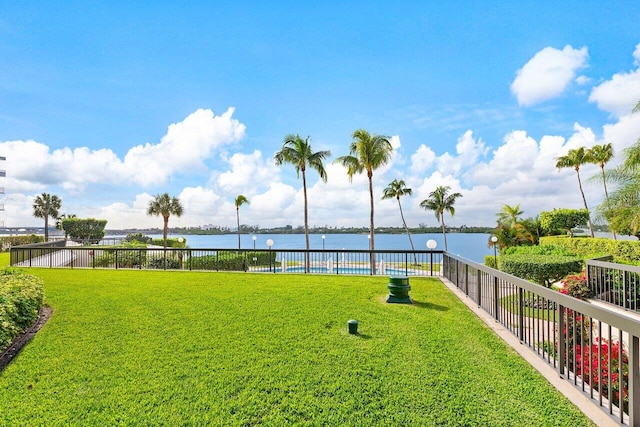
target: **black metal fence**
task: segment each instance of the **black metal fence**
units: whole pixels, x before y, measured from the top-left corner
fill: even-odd
[[[616,309],[592,304],[510,275],[447,253],[443,257],[443,276],[451,282],[532,350],[558,371],[559,375],[576,386],[604,410],[622,424],[640,425],[640,320]]]
[[[99,246],[35,247],[29,246],[11,247],[11,265],[27,267],[142,269],[235,271],[278,273],[352,274],[381,275],[435,276],[440,275],[443,251],[363,250],[264,250],[149,248],[130,248]]]
[[[596,299],[636,312],[640,311],[640,267],[609,262],[612,257],[605,257],[601,258],[587,260],[587,282]]]

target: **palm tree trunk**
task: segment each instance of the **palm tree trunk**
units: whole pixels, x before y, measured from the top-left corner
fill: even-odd
[[[237,214],[237,225],[238,243],[238,250],[242,249],[241,248],[241,241],[240,230],[239,211],[239,207],[236,208]]]
[[[604,170],[604,166],[601,166],[601,168],[603,183],[606,201],[607,203],[607,208],[610,209],[609,199],[608,192],[606,184],[606,176]],[[612,228],[612,232],[613,238],[614,240],[618,240],[615,232]]]
[[[375,247],[374,240],[374,199],[372,181],[372,174],[370,171],[368,174],[369,183],[370,201],[370,256],[371,274],[374,275],[375,273],[375,256],[374,252]]]
[[[44,232],[45,234],[45,242],[48,242],[48,214],[45,214],[44,218],[45,222]]]
[[[415,249],[412,240],[411,235],[407,226],[403,213],[399,197],[397,197],[397,199],[399,206],[401,217],[403,224],[408,236],[412,250],[413,251],[414,251],[413,257],[414,255],[414,264],[418,265],[417,264],[417,258],[415,253]]]
[[[446,234],[446,228],[444,220],[444,212],[440,213],[440,219],[442,230],[444,242],[445,250],[446,253],[448,250]]]
[[[588,218],[588,223],[590,231],[591,236],[593,239],[594,235],[593,226],[591,220],[585,196],[583,190],[579,173],[579,170],[576,170],[579,184],[579,186],[583,201],[585,209],[587,210]]]
[[[303,187],[304,201],[304,213],[305,235],[306,250],[305,255],[305,270],[308,274],[310,271],[310,266],[309,251],[310,245],[309,241],[308,218],[308,206],[307,195],[306,176],[304,168],[302,168]]]
[[[169,216],[164,216],[163,218],[164,222],[163,233],[163,241],[164,247],[166,250],[167,246],[168,224]]]

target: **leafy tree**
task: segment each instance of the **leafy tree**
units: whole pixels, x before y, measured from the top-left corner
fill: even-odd
[[[397,200],[403,224],[408,236],[412,250],[415,251],[411,236],[404,217],[400,200],[400,196],[410,196],[413,194],[411,188],[407,188],[404,180],[400,180],[394,179],[388,186],[384,191],[382,200],[395,198]],[[417,259],[414,253],[414,263],[417,263]]]
[[[583,200],[585,210],[587,211],[587,220],[591,236],[594,237],[593,226],[589,214],[586,198],[583,190],[579,171],[581,166],[587,163],[591,163],[592,162],[584,146],[577,149],[572,149],[568,151],[567,155],[558,157],[556,159],[556,168],[562,169],[563,168],[572,168],[576,171],[581,195]]]
[[[104,237],[107,220],[99,220],[91,218],[83,219],[74,216],[62,219],[61,224],[61,228],[65,231],[65,235],[67,235],[72,239],[92,241],[99,241]]]
[[[607,186],[607,181],[605,171],[604,169],[606,164],[613,158],[613,148],[611,143],[600,145],[595,145],[588,150],[587,155],[591,162],[600,166],[601,170],[601,177],[604,189],[605,195],[606,204],[609,205],[609,196]],[[614,240],[617,238],[614,230],[613,235]]]
[[[167,248],[168,221],[170,216],[173,215],[179,217],[184,213],[184,209],[177,197],[172,197],[167,193],[156,195],[152,201],[150,201],[147,212],[148,215],[157,216],[162,216],[164,225],[163,230],[163,239],[164,247]]]
[[[56,218],[56,229],[61,230],[65,232],[65,240],[68,236],[68,235],[67,231],[63,229],[62,222],[64,219],[69,218],[76,218],[78,217],[74,214],[63,214]]]
[[[323,162],[331,155],[331,151],[313,151],[308,137],[304,140],[298,135],[289,134],[285,136],[283,143],[282,149],[275,154],[275,163],[279,166],[285,163],[293,164],[298,177],[302,174],[304,203],[304,220],[306,249],[305,260],[305,268],[308,273],[310,268],[309,251],[310,246],[309,239],[308,214],[308,202],[307,193],[306,170],[309,167],[318,173],[323,182],[327,182],[327,174]]]
[[[422,201],[419,205],[425,209],[434,211],[436,217],[441,225],[445,247],[445,251],[447,251],[446,227],[444,219],[444,211],[449,212],[453,217],[455,214],[455,210],[454,206],[456,199],[462,197],[462,194],[458,192],[453,193],[449,193],[450,187],[448,186],[438,186],[435,190],[430,193],[428,198]]]
[[[243,195],[241,194],[236,197],[235,202],[236,211],[237,217],[237,222],[238,244],[238,249],[241,249],[240,222],[239,215],[239,211],[240,207],[244,204],[248,204],[250,203],[248,199]]]
[[[554,209],[551,211],[543,211],[540,215],[540,222],[541,228],[549,234],[553,234],[555,230],[563,230],[571,237],[573,237],[573,229],[580,226],[587,224],[589,216],[588,210],[584,209],[579,210],[573,209]]]
[[[373,171],[389,162],[393,153],[393,149],[388,136],[372,134],[363,129],[357,129],[352,135],[352,140],[349,155],[337,158],[336,162],[347,168],[347,173],[351,181],[355,174],[366,172],[369,184],[370,202],[370,251],[375,250],[374,234],[374,200],[372,178],[373,180]],[[373,273],[375,270],[375,255],[371,251],[371,267]]]
[[[44,219],[45,223],[44,225],[45,241],[48,241],[48,226],[49,216],[55,219],[58,217],[62,202],[60,198],[56,195],[51,195],[47,193],[43,193],[40,195],[36,196],[33,206],[33,213],[34,217]]]
[[[495,243],[501,252],[506,248],[515,247],[513,246],[533,245],[535,240],[531,233],[523,224],[517,223],[513,224],[509,223],[499,223],[493,232],[493,234],[498,239]],[[494,243],[489,239],[488,247],[492,247]]]

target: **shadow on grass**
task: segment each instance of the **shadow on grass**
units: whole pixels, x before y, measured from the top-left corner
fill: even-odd
[[[427,302],[418,301],[414,299],[412,299],[413,305],[420,308],[426,309],[430,309],[438,311],[448,311],[449,307]]]
[[[358,333],[354,333],[356,334],[349,334],[354,336],[356,336],[355,337],[367,340],[372,338],[371,335]]]

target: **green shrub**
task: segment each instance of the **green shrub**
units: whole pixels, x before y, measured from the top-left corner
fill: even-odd
[[[174,257],[167,257],[166,259],[163,257],[152,257],[149,261],[146,268],[153,269],[180,269],[181,267],[180,260]]]
[[[182,238],[168,238],[167,241],[167,248],[185,248],[186,246],[186,239]],[[151,244],[158,246],[164,246],[164,240],[161,238],[157,238],[152,240]],[[182,241],[179,240],[182,239]]]
[[[640,241],[620,240],[614,240],[606,238],[592,238],[588,237],[574,238],[555,236],[547,236],[540,239],[540,246],[555,245],[562,246],[582,258],[594,258],[609,255],[613,256],[613,262],[632,264],[640,262]]]
[[[549,287],[555,282],[572,273],[577,273],[583,270],[583,261],[577,257],[554,255],[524,254],[517,254],[515,255],[507,255],[501,256],[500,265],[501,270],[518,277]]]
[[[137,242],[142,243],[146,245],[152,242],[152,238],[143,234],[139,232],[137,233],[129,233],[123,240],[124,243],[131,242]]]
[[[246,271],[248,267],[256,265],[262,266],[275,263],[276,253],[271,251],[265,252],[250,252],[220,251],[215,255],[208,255],[191,257],[189,261],[191,270],[210,270],[233,271]]]
[[[492,268],[497,269],[498,267],[496,262],[496,258],[498,258],[491,255],[487,255],[484,259],[484,264],[489,267]]]
[[[44,293],[42,279],[9,269],[0,270],[0,350],[9,346],[14,338],[34,323],[37,317],[39,309],[43,306]]]
[[[522,246],[506,248],[503,253],[505,255],[516,255],[520,254],[533,255],[547,255],[570,256],[576,256],[575,253],[564,246],[560,245],[552,244],[547,245],[529,246]]]
[[[44,237],[31,234],[32,235],[5,236],[0,238],[0,243],[2,251],[10,250],[11,247],[16,246],[38,243],[44,242]]]
[[[102,255],[95,256],[93,263],[93,267],[104,267],[129,268],[139,267],[145,264],[146,260],[146,250],[125,250],[121,249],[117,250],[113,249],[108,249],[103,251]]]

